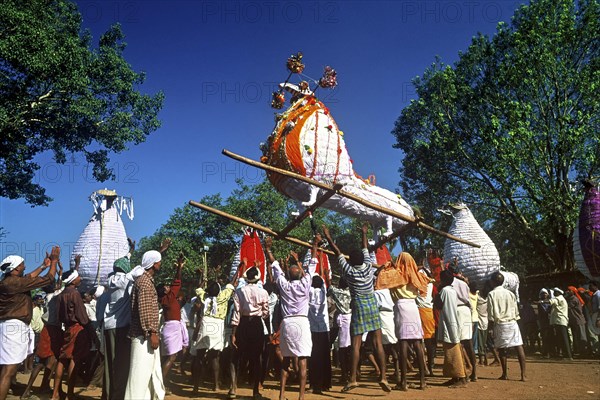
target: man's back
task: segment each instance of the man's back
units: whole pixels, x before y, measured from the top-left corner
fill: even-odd
[[[520,318],[517,304],[516,297],[512,292],[500,286],[498,286],[489,293],[487,298],[488,310],[488,316],[489,320],[498,323],[504,323],[518,320]]]

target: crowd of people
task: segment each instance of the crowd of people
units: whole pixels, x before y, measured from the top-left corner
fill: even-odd
[[[7,256],[0,266],[0,399],[5,399],[20,367],[31,373],[28,385],[20,398],[29,399],[35,391],[51,393],[53,399],[74,398],[75,383],[84,375],[85,384],[102,387],[102,399],[162,399],[178,385],[170,378],[177,368],[194,389],[186,394],[195,397],[208,375],[211,389],[221,391],[223,382],[229,385],[226,398],[237,398],[238,381],[247,379],[255,399],[261,399],[264,381],[271,376],[279,381],[280,399],[285,399],[288,385],[297,383],[299,400],[304,398],[308,384],[315,395],[332,389],[332,367],[338,364],[343,393],[351,392],[368,379],[360,366],[369,363],[376,372],[375,382],[383,392],[427,388],[427,378],[434,375],[436,351],[442,350],[445,385],[456,389],[476,381],[479,366],[497,363],[501,366],[500,379],[508,380],[507,357],[513,348],[520,364],[520,380],[527,381],[526,351],[540,351],[542,356],[571,358],[575,355],[598,355],[598,335],[600,292],[595,281],[587,288],[541,289],[538,301],[518,303],[516,294],[503,287],[504,277],[500,272],[493,273],[481,288],[450,265],[441,271],[437,282],[426,264],[420,267],[409,253],[403,252],[395,259],[378,264],[368,245],[366,224],[361,229],[361,249],[350,249],[347,256],[340,251],[326,226],[314,236],[311,249],[303,259],[294,251],[280,261],[273,256],[271,237],[264,240],[266,256],[265,277],[261,276],[261,262],[242,259],[237,271],[229,276],[218,272],[211,281],[201,277],[193,295],[183,293],[181,276],[186,262],[182,253],[177,259],[174,278],[167,284],[154,284],[170,240],[163,241],[160,249],[144,252],[140,265],[132,268],[129,260],[136,244],[130,240],[130,255],[116,260],[107,283],[80,294],[79,256],[74,256],[74,267],[63,273],[58,246],[52,249],[41,266],[26,275],[23,257]],[[329,269],[318,265],[322,243],[327,243],[335,254],[340,276],[334,280]],[[407,373],[417,369],[418,384],[408,384]],[[44,370],[40,388],[32,388],[39,373]],[[488,364],[488,354],[492,354],[495,360]],[[387,378],[393,376],[394,388]]]

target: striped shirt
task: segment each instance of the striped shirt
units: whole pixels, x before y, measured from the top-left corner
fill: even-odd
[[[338,263],[342,270],[342,274],[346,280],[352,296],[373,294],[374,290],[373,286],[374,270],[372,267],[371,259],[368,251],[366,248],[362,250],[364,258],[364,262],[360,265],[352,266],[347,262],[344,256],[340,254],[338,257]]]

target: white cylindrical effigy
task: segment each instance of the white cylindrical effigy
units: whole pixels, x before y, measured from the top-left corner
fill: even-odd
[[[500,270],[500,258],[496,247],[490,238],[480,226],[467,206],[463,204],[451,207],[454,219],[448,233],[473,242],[479,244],[480,248],[473,247],[459,242],[447,239],[444,248],[444,261],[452,263],[455,258],[458,263],[458,269],[470,282],[474,282],[481,288],[484,282],[492,273]]]
[[[71,257],[71,266],[75,265],[74,260],[75,255],[81,255],[79,273],[82,278],[80,289],[87,290],[107,283],[107,277],[113,270],[113,264],[115,260],[126,255],[129,250],[126,231],[121,216],[122,204],[131,200],[118,197],[114,191],[102,190],[92,193],[90,199],[94,206],[94,212],[75,245]],[[131,202],[128,206],[130,218],[133,218]]]

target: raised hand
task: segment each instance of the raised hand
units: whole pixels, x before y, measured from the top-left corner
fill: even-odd
[[[272,237],[268,236],[265,239],[265,247],[266,249],[270,249],[272,247],[273,241]]]
[[[43,267],[44,269],[50,267],[51,263],[50,255],[47,251],[43,262]]]
[[[159,251],[160,253],[164,253],[171,245],[172,243],[172,239],[170,238],[165,238],[161,243]]]
[[[130,238],[127,238],[128,243],[129,247],[129,251],[130,253],[134,251],[136,243],[135,241]]]
[[[50,258],[51,262],[59,262],[60,258],[60,247],[58,246],[54,246],[51,251],[49,258]]]
[[[178,256],[178,258],[176,262],[176,267],[179,269],[183,268],[185,266],[186,260],[184,255],[183,252],[180,252]]]
[[[366,235],[368,232],[369,227],[368,223],[364,222],[361,226],[361,229],[362,233]]]

